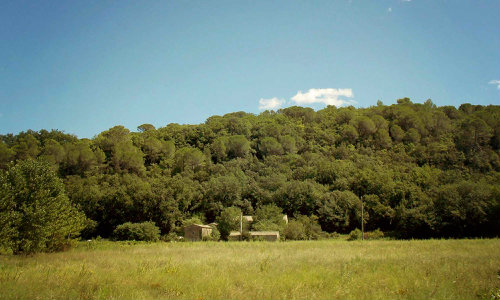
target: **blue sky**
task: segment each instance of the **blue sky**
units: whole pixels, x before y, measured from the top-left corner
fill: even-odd
[[[207,117],[237,111],[244,111],[258,114],[263,109],[298,105],[322,108],[325,104],[350,105],[365,107],[373,105],[380,99],[386,104],[395,103],[397,98],[409,97],[416,103],[430,98],[438,105],[459,105],[465,102],[476,104],[500,104],[500,33],[500,1],[381,0],[377,1],[232,1],[0,1],[0,134],[15,133],[26,130],[55,129],[89,138],[115,125],[122,125],[134,131],[139,124],[150,123],[160,128],[169,123],[195,124],[204,122]]]

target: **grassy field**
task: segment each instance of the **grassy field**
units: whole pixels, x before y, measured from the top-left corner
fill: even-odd
[[[477,299],[491,299],[491,293],[499,290],[500,252],[500,242],[497,238],[485,240],[361,241],[350,242],[339,240],[292,242],[232,242],[164,243],[142,244],[102,242],[81,242],[78,247],[68,252],[20,257],[6,255],[0,256],[0,299],[7,299]]]

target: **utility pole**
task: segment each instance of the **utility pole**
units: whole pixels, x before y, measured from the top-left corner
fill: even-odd
[[[364,240],[364,204],[363,199],[364,197],[361,198],[362,205],[361,214],[362,212],[361,220],[362,222],[361,226],[362,236],[362,240]]]
[[[242,240],[242,212],[240,215],[240,240]]]

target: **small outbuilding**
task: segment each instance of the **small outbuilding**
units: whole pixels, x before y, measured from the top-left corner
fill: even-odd
[[[185,227],[184,228],[184,237],[186,240],[193,241],[199,241],[203,239],[203,237],[206,237],[211,236],[212,232],[212,227],[207,225],[196,224],[192,224]]]
[[[259,239],[267,241],[279,241],[280,237],[279,231],[249,231],[251,239]]]

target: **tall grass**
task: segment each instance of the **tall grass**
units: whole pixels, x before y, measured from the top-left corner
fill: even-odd
[[[359,241],[349,242],[337,240],[292,242],[237,242],[157,243],[149,244],[141,243],[83,242],[75,249],[66,253],[40,254],[28,257],[10,256],[0,256],[0,299],[7,299],[477,299],[486,299],[499,288],[498,273],[500,269],[500,241],[496,239],[482,240],[369,241]]]

